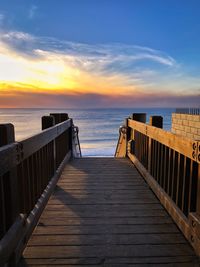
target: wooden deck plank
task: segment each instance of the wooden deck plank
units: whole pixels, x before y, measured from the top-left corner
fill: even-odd
[[[54,264],[50,266],[58,267],[61,266],[72,267],[76,266],[77,267],[88,266],[97,267],[101,266],[116,267],[122,267],[126,266],[137,267],[155,267],[155,266],[155,264],[121,264],[115,263],[117,264],[110,264],[109,262],[108,266],[106,262],[104,262],[102,266],[101,262],[100,260],[100,264],[91,264],[85,263],[80,265],[78,264],[64,264],[60,265]],[[160,264],[156,264],[156,266],[163,267],[191,267],[191,263],[184,263],[180,262],[182,263],[174,263]],[[48,267],[51,265],[49,264],[45,265],[41,264],[43,265],[37,265],[37,267]],[[27,266],[36,266],[35,264],[31,264]],[[197,267],[199,267],[199,265],[194,265]]]
[[[171,256],[175,256],[194,255],[193,250],[186,244],[153,244],[129,245],[110,245],[105,243],[104,245],[98,245],[76,246],[28,246],[26,250],[26,258],[62,258],[67,257],[65,258],[76,257],[100,257],[104,258],[111,257],[146,257],[155,256],[159,257],[166,256],[170,257]]]
[[[126,225],[122,224],[124,225],[115,225],[113,228],[113,225],[103,225],[105,226],[99,225],[83,225],[80,227],[79,225],[67,226],[50,226],[46,225],[42,226],[38,226],[35,231],[34,234],[41,235],[47,235],[50,233],[55,235],[58,234],[68,234],[66,233],[75,234],[104,234],[108,233],[121,234],[125,233],[127,234],[136,233],[134,234],[143,233],[177,233],[178,231],[177,227],[173,224],[164,224],[132,225]]]
[[[146,233],[138,234],[103,234],[105,235],[97,234],[85,234],[84,236],[76,234],[60,235],[54,235],[52,232],[52,235],[43,236],[35,234],[32,236],[30,244],[36,246],[49,246],[50,243],[55,246],[60,245],[68,246],[71,245],[102,245],[106,244],[121,245],[148,244],[185,244],[185,240],[180,233],[164,233],[144,234]]]
[[[120,217],[116,217],[112,218],[113,217],[107,218],[98,218],[98,220],[95,218],[79,218],[78,220],[75,218],[56,218],[48,217],[47,218],[41,217],[38,225],[43,225],[47,226],[52,225],[99,225],[118,225],[116,224],[123,225],[131,225],[138,224],[140,225],[147,224],[147,220],[146,217],[128,217],[124,218]],[[156,216],[158,217],[148,217],[148,224],[165,224],[172,223],[172,219],[167,216],[163,217]]]
[[[23,266],[128,266],[184,266],[199,266],[198,260],[193,250],[180,232],[158,200],[130,161],[126,159],[108,158],[83,158],[72,161],[65,167],[54,193],[50,199],[30,240],[24,254]]]
[[[105,219],[115,217],[125,217],[123,218],[131,217],[135,217],[140,216],[144,217],[155,216],[153,217],[167,216],[167,212],[164,210],[149,210],[147,209],[143,211],[141,210],[126,211],[122,210],[121,210],[119,215],[119,211],[112,211],[106,210],[108,211],[95,211],[95,215],[93,212],[85,210],[86,211],[80,211],[78,215],[74,210],[66,211],[58,211],[60,210],[54,211],[50,211],[52,210],[45,211],[43,215],[41,216],[44,218],[51,217],[55,218],[60,217],[64,218],[65,217],[69,217],[78,218],[82,217],[83,218],[87,217],[94,218],[100,218],[104,217]]]
[[[80,205],[103,205],[101,204],[110,205],[121,205],[121,206],[129,204],[152,204],[159,203],[159,201],[157,199],[153,198],[148,198],[146,197],[142,199],[134,198],[133,199],[129,198],[118,198],[112,199],[108,197],[102,198],[104,197],[99,198],[95,198],[95,196],[89,200],[87,199],[84,200],[82,197],[81,201],[77,200],[70,200],[66,199],[64,196],[58,199],[51,199],[49,202],[50,206],[51,205],[57,206],[61,204]]]
[[[100,211],[109,211],[111,210],[120,212],[121,209],[130,211],[133,210],[143,210],[147,209],[156,210],[161,210],[163,209],[160,205],[159,203],[150,203],[141,204],[135,203],[134,205],[128,204],[122,204],[124,205],[118,204],[94,204],[90,205],[86,204],[85,205],[81,205],[77,203],[78,204],[70,204],[70,206],[68,207],[64,204],[56,204],[58,205],[53,204],[49,205],[46,207],[46,211],[50,210],[54,211],[59,209],[63,211],[67,211],[71,209],[74,210],[78,211],[76,212],[81,212],[85,210],[92,212],[96,211],[97,209]]]
[[[57,259],[53,258],[49,259],[27,259],[28,266],[58,266],[62,265],[69,266],[84,266],[82,265],[89,266],[113,266],[117,266],[118,263],[120,267],[121,266],[139,266],[139,267],[143,266],[147,267],[151,266],[153,267],[157,266],[162,267],[160,266],[175,267],[185,266],[189,267],[193,266],[198,267],[197,263],[195,264],[195,261],[193,256],[176,256],[174,257],[148,257],[144,258],[140,257],[127,257],[123,258],[119,257],[113,258],[110,257],[106,259],[92,257],[88,258],[87,257],[81,258],[68,258]],[[194,263],[193,265],[190,264]]]

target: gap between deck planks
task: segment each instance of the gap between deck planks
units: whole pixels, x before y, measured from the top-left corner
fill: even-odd
[[[73,160],[66,166],[62,174],[54,192],[49,201],[29,242],[27,247],[24,252],[24,259],[20,262],[21,266],[126,266],[199,266],[199,262],[192,249],[172,220],[131,162],[127,159],[113,158],[82,158]]]

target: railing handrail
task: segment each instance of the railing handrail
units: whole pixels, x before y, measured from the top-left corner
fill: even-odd
[[[126,119],[125,124],[127,127],[127,133],[123,144],[126,148],[126,155],[135,165],[153,191],[176,223],[187,239],[195,249],[196,254],[200,256],[200,140],[196,141],[162,129],[162,116],[151,116],[150,119],[149,125],[147,124],[142,115],[138,113],[139,114],[133,114],[131,120],[130,118]]]
[[[182,137],[182,135],[180,139],[180,136],[168,131],[140,122],[130,119],[128,121],[128,127],[132,128],[134,130],[138,131],[155,140],[161,143],[191,159],[197,162],[200,162],[197,151],[198,149],[198,145],[200,142],[192,140],[187,137]]]
[[[53,140],[60,135],[65,131],[71,127],[72,123],[72,119],[68,119],[68,120],[55,125],[36,134],[23,140],[12,143],[11,144],[0,147],[0,176],[4,174],[12,168],[19,164],[21,162],[35,152]],[[31,146],[31,151],[30,149]]]
[[[26,220],[26,216],[23,214],[19,214],[19,215],[16,220],[10,228],[6,234],[0,241],[0,266],[2,266],[5,262],[9,260],[10,256],[17,245],[20,239],[24,232],[24,227]]]
[[[0,234],[0,266],[7,266],[8,261],[12,267],[17,265],[24,248],[56,184],[65,165],[72,155],[72,146],[73,142],[72,133],[73,120],[69,118],[67,114],[54,113],[49,116],[42,117],[42,131],[32,136],[18,142],[14,142],[14,126],[11,124],[5,124],[1,125],[1,134],[2,140],[0,150],[0,197],[1,201],[0,212],[1,221]]]

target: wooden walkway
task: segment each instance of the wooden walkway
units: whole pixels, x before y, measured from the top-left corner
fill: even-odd
[[[165,266],[169,267],[176,266],[199,266],[199,264],[193,250],[175,225],[170,217],[138,172],[132,163],[127,159],[113,158],[83,158],[71,161],[65,168],[53,194],[50,199],[29,242],[27,247],[24,252],[23,266],[100,266]]]

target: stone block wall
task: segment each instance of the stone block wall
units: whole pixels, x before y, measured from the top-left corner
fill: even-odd
[[[184,136],[188,137],[195,140],[200,140],[200,115],[183,114],[173,113],[172,116],[172,126],[171,131],[174,133]]]

